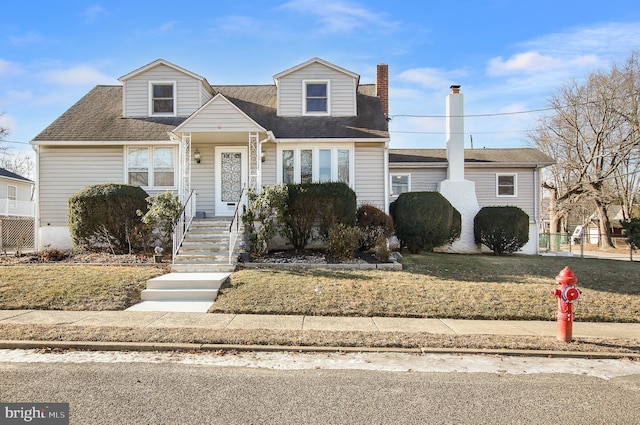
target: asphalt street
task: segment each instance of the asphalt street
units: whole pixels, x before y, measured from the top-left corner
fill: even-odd
[[[451,356],[388,354],[381,356],[332,353],[328,354],[246,354],[210,353],[206,355],[183,353],[37,353],[33,351],[8,350],[0,354],[0,401],[70,402],[71,424],[415,424],[423,423],[446,424],[556,424],[632,424],[640,417],[640,366],[637,361],[613,360],[507,358],[498,356]]]

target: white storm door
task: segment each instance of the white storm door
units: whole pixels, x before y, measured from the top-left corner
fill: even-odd
[[[215,147],[215,215],[218,216],[228,217],[233,215],[242,192],[242,189],[246,187],[247,159],[248,152],[246,147]]]

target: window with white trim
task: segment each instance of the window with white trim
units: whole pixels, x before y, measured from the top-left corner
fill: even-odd
[[[353,161],[353,147],[339,146],[315,147],[295,146],[279,147],[278,160],[278,181],[285,184],[296,183],[329,182],[344,182],[351,186],[353,179],[354,166]]]
[[[398,196],[403,193],[410,192],[411,189],[410,184],[411,183],[410,174],[397,174],[393,173],[395,174],[390,174],[390,178],[391,182],[390,186],[391,188],[391,196]]]
[[[325,115],[329,114],[329,81],[303,81],[304,105],[304,115]]]
[[[17,206],[17,186],[13,185],[7,185],[7,196],[8,206],[11,208],[16,208]]]
[[[149,188],[175,188],[176,164],[175,158],[176,154],[176,149],[171,146],[157,146],[153,147],[145,146],[133,146],[127,148],[127,182],[132,185]]]
[[[150,108],[149,115],[156,116],[176,116],[176,82],[149,82]]]
[[[496,196],[501,197],[517,197],[517,174],[513,173],[505,174],[507,173],[497,173],[496,176]]]

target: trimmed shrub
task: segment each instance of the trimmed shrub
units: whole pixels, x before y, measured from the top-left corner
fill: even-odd
[[[113,253],[122,254],[143,250],[145,237],[148,232],[147,226],[142,223],[137,211],[147,211],[147,193],[137,186],[109,183],[85,187],[71,197],[68,202],[69,207],[68,220],[72,241],[76,248],[91,250],[102,250],[108,247]]]
[[[431,251],[435,248],[452,242],[460,236],[461,228],[461,215],[439,192],[409,192],[401,194],[392,206],[393,217],[396,227],[396,234],[403,247],[407,247],[411,253],[418,253],[423,250]]]
[[[327,252],[332,256],[338,259],[343,260],[353,258],[360,245],[360,240],[362,236],[361,230],[356,227],[350,227],[343,224],[337,224],[328,231],[327,242]]]
[[[394,226],[393,219],[383,211],[375,206],[368,204],[363,204],[356,210],[356,220],[357,226],[362,231],[363,235],[360,247],[364,250],[369,250],[380,244],[382,237],[386,246],[386,239],[392,235],[394,231]]]
[[[330,228],[339,223],[352,227],[355,223],[356,199],[355,192],[344,183],[337,183],[318,183],[295,185],[287,185],[288,199],[286,206],[282,206],[277,216],[280,234],[290,242],[295,249],[302,249],[312,240],[314,227],[318,223],[320,236],[326,239]]]
[[[499,207],[483,207],[474,218],[474,232],[475,242],[486,246],[493,251],[494,255],[501,255],[505,253],[512,253],[517,251],[527,243],[529,239],[529,217],[522,209],[512,206],[503,206]]]

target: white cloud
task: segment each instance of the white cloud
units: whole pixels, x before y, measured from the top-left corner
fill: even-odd
[[[414,84],[417,84],[425,88],[438,90],[448,88],[451,84],[455,84],[459,82],[458,79],[464,76],[465,72],[461,70],[448,71],[446,70],[434,68],[418,68],[405,71],[398,75],[398,80]]]
[[[529,74],[552,71],[560,69],[569,69],[582,68],[586,66],[591,67],[598,64],[598,58],[594,55],[582,55],[571,58],[564,57],[560,58],[541,54],[535,51],[529,51],[531,52],[519,53],[506,60],[501,57],[491,59],[488,64],[487,73],[492,76],[507,75],[517,73],[525,73]]]
[[[146,30],[135,31],[135,36],[140,37],[153,37],[166,34],[172,31],[181,21],[169,21],[164,23],[157,27]]]
[[[282,8],[296,11],[302,13],[318,16],[323,26],[320,32],[325,33],[341,33],[350,32],[357,29],[364,29],[375,28],[388,30],[396,28],[398,24],[394,22],[387,21],[386,16],[380,13],[376,13],[364,7],[352,2],[337,0],[292,0],[282,6]]]
[[[5,78],[11,76],[19,75],[23,73],[22,67],[14,63],[0,59],[0,77]]]
[[[102,84],[114,84],[118,82],[114,78],[104,74],[95,68],[87,65],[80,65],[67,69],[53,70],[45,72],[42,74],[43,79],[49,82],[65,86],[78,86]]]
[[[9,37],[9,43],[16,47],[22,47],[30,44],[39,43],[45,40],[39,33],[31,31],[21,36],[13,36]]]
[[[98,18],[103,15],[107,15],[110,13],[100,5],[93,5],[84,11],[81,15],[84,19],[84,23],[89,23],[94,22]]]

